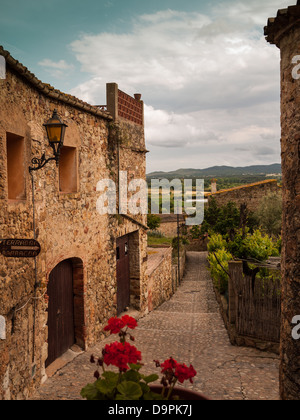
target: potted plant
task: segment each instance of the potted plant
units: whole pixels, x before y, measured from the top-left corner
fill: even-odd
[[[134,346],[125,340],[127,337],[131,341],[136,341],[128,330],[134,330],[137,326],[137,321],[131,317],[126,315],[121,318],[111,318],[104,330],[119,335],[119,341],[114,342],[105,346],[100,357],[91,356],[91,363],[96,364],[97,368],[94,374],[96,381],[84,387],[81,391],[81,395],[84,399],[91,400],[174,400],[178,399],[187,400],[210,400],[208,398],[199,393],[175,386],[179,383],[182,384],[186,381],[193,383],[193,379],[197,373],[192,365],[188,366],[183,363],[179,363],[172,357],[161,363],[157,360],[154,360],[156,367],[161,369],[162,378],[159,385],[153,383],[159,381],[159,376],[155,373],[148,375],[144,375],[140,372],[143,366],[141,362],[142,358],[141,352]],[[118,369],[107,370],[111,365]]]

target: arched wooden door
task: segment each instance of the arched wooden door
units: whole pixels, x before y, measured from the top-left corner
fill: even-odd
[[[48,358],[46,362],[46,367],[48,366],[69,349],[75,342],[74,313],[74,302],[73,279],[73,269],[71,260],[65,260],[56,266],[50,274],[47,293],[49,297],[48,316]]]

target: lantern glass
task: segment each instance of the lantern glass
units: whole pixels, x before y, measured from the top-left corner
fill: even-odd
[[[44,125],[46,129],[49,143],[52,147],[58,146],[62,146],[63,144],[65,132],[67,125],[62,122],[59,117],[57,113],[57,110],[54,110],[52,118],[45,124]]]
[[[58,125],[48,125],[46,127],[48,139],[50,144],[55,143],[60,143],[61,139],[62,129],[62,127]]]

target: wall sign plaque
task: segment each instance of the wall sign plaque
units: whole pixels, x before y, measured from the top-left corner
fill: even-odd
[[[33,258],[38,256],[41,250],[41,246],[36,240],[30,239],[4,239],[0,244],[0,253],[4,256],[10,258]]]

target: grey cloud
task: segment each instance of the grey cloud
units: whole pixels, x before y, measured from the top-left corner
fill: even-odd
[[[141,91],[146,105],[146,138],[153,151],[147,159],[155,165],[173,159],[173,168],[191,166],[189,162],[193,160],[206,162],[205,156],[212,161],[229,164],[251,164],[254,160],[278,158],[280,130],[279,125],[279,51],[267,44],[263,36],[263,13],[267,13],[264,21],[276,11],[276,1],[266,0],[263,4],[257,0],[250,1],[241,0],[214,3],[212,14],[208,16],[198,13],[189,13],[169,10],[137,17],[132,26],[132,33],[101,33],[97,35],[83,35],[71,44],[71,49],[81,64],[82,70],[90,74],[90,80],[73,89],[71,93],[97,105],[105,102],[103,86],[106,80],[118,82],[121,89],[131,94]],[[277,141],[278,147],[271,148]],[[193,150],[196,156],[189,154]]]
[[[277,154],[275,149],[274,149],[270,147],[259,147],[253,154],[256,156],[268,156]]]

